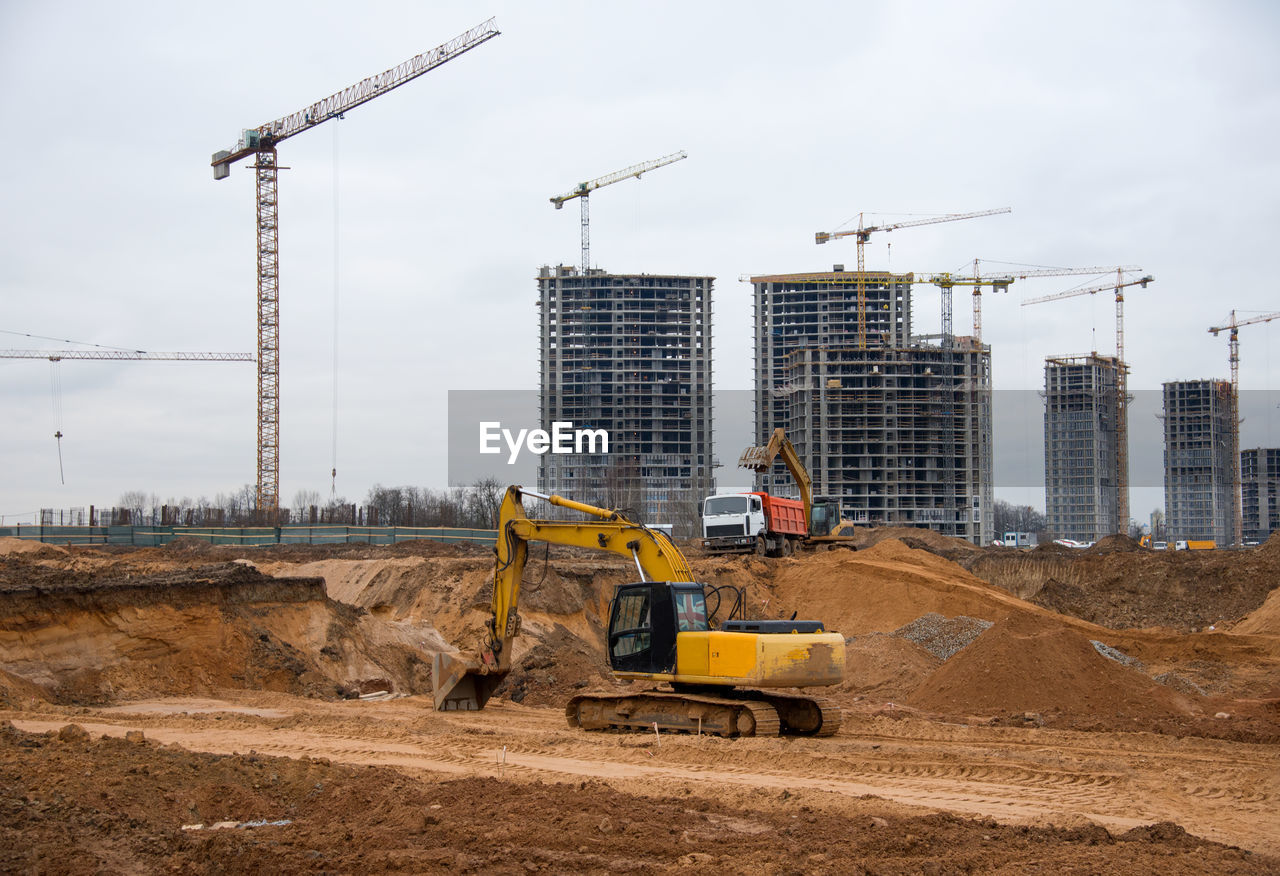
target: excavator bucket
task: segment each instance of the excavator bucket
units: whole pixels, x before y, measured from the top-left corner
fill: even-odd
[[[759,472],[767,471],[772,465],[782,448],[785,440],[785,429],[779,428],[774,431],[768,444],[748,447],[742,453],[738,465],[743,468]]]
[[[459,710],[482,710],[495,689],[507,674],[485,672],[477,661],[467,659],[463,656],[438,653],[432,657],[432,673],[435,707],[437,711]]]
[[[742,453],[738,465],[743,468],[758,471],[768,470],[773,460],[769,453],[769,447],[765,445],[748,447]]]

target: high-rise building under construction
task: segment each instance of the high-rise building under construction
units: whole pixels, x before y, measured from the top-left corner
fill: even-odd
[[[1241,477],[1243,540],[1247,542],[1262,542],[1269,538],[1271,534],[1280,528],[1280,448],[1255,448],[1241,451],[1240,457]]]
[[[1120,490],[1118,413],[1120,409],[1118,369],[1123,366],[1116,358],[1096,355],[1046,358],[1044,407],[1046,527],[1054,537],[1093,542],[1127,527],[1127,521],[1118,521]]]
[[[1234,442],[1231,419],[1232,403],[1230,381],[1217,379],[1167,382],[1163,385],[1164,452],[1165,476],[1164,481],[1167,530],[1169,538],[1176,540],[1211,540],[1222,546],[1231,543],[1233,526],[1233,504],[1231,498],[1233,475],[1232,457]]]
[[[762,444],[779,425],[785,428],[810,475],[815,496],[837,500],[843,517],[866,524],[923,527],[980,543],[990,540],[993,526],[990,349],[967,338],[944,337],[933,345],[911,335],[912,274],[846,272],[838,264],[831,272],[753,276],[755,315],[755,439]],[[795,486],[783,468],[761,475],[761,488],[779,495],[794,494]],[[859,324],[859,296],[864,314]]]
[[[713,278],[669,275],[621,275],[593,269],[583,273],[571,266],[543,267],[539,270],[540,378],[540,413],[544,430],[557,422],[572,423],[574,428],[606,429],[610,442],[608,453],[542,454],[539,475],[539,488],[605,507],[629,509],[647,523],[672,523],[679,535],[695,535],[698,501],[710,491],[712,481],[711,302]]]

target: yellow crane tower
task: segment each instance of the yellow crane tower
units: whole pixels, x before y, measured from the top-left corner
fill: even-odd
[[[590,265],[589,252],[589,197],[592,191],[629,178],[639,179],[644,173],[674,163],[687,157],[687,153],[682,150],[663,157],[637,164],[586,182],[580,183],[570,192],[550,198],[556,209],[562,209],[565,202],[579,197],[581,205],[581,269],[584,277]]]
[[[255,156],[257,207],[257,313],[258,319],[257,514],[274,520],[278,506],[279,480],[279,374],[279,265],[278,236],[277,145],[286,139],[337,117],[414,79],[498,35],[493,17],[448,42],[284,117],[244,132],[234,148],[214,153],[211,161],[215,180],[228,178],[231,164],[249,156]]]
[[[1233,520],[1233,545],[1241,547],[1243,539],[1243,515],[1241,491],[1240,447],[1239,424],[1239,350],[1238,327],[1280,319],[1280,311],[1238,320],[1233,309],[1226,324],[1209,328],[1208,331],[1216,337],[1220,332],[1229,330],[1229,360],[1231,379],[1231,407],[1230,414],[1232,445],[1231,450]]]
[[[866,349],[865,286],[865,259],[864,248],[871,234],[878,231],[889,232],[893,230],[1007,213],[1012,212],[1010,207],[963,213],[956,213],[881,225],[864,225],[864,213],[858,213],[858,227],[854,229],[826,232],[815,232],[815,244],[824,244],[832,240],[849,236],[855,236],[857,245],[857,297],[858,343],[859,349]],[[943,327],[943,336],[949,335],[949,325]]]
[[[1116,377],[1117,457],[1116,461],[1117,477],[1117,508],[1114,532],[1127,534],[1129,517],[1127,419],[1127,377],[1128,367],[1124,359],[1123,307],[1125,288],[1136,285],[1144,288],[1155,279],[1150,275],[1130,280],[1124,279],[1124,269],[1117,269],[1115,281],[1107,283],[1024,300],[1022,306],[1113,290],[1116,304]]]

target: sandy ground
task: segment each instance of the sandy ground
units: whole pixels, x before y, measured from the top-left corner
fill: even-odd
[[[944,558],[954,544],[923,551],[891,538],[867,549],[783,560],[692,558],[702,581],[745,585],[756,615],[818,615],[849,638],[849,677],[831,696],[846,709],[840,734],[827,739],[726,739],[680,735],[586,733],[568,728],[559,705],[572,691],[613,686],[599,657],[599,624],[611,586],[627,577],[626,565],[570,554],[531,555],[518,669],[499,696],[481,713],[435,713],[424,668],[433,649],[467,646],[482,617],[490,562],[483,553],[423,547],[248,553],[249,564],[199,546],[130,552],[0,547],[0,725],[0,870],[33,872],[242,871],[558,872],[567,870],[880,873],[953,872],[1280,873],[1280,611],[1274,569],[1280,542],[1248,558],[1261,582],[1226,569],[1187,597],[1199,610],[1233,614],[1212,632],[1141,623],[1117,628],[1020,598]],[[1086,599],[1095,576],[1080,575],[1071,598]]]

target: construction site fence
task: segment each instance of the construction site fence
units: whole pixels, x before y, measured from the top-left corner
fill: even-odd
[[[179,538],[195,538],[213,545],[262,546],[289,544],[305,545],[354,544],[389,545],[404,541],[419,540],[492,546],[496,543],[496,530],[435,527],[318,525],[303,525],[248,527],[124,526],[74,526],[32,524],[0,527],[0,537],[11,537],[57,545],[111,544],[144,547],[162,546]]]

